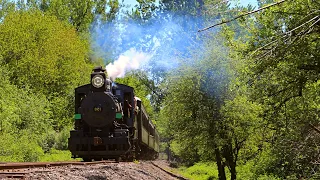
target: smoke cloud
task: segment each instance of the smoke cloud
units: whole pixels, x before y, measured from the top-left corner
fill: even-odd
[[[110,78],[123,77],[125,73],[131,70],[142,69],[152,74],[153,73],[166,72],[174,69],[181,65],[181,62],[191,56],[192,50],[196,49],[200,50],[203,46],[203,36],[206,33],[197,33],[198,28],[203,26],[203,18],[184,15],[186,16],[177,15],[169,13],[162,13],[153,18],[149,19],[148,22],[140,24],[131,20],[125,19],[119,19],[113,22],[106,23],[104,24],[98,21],[94,23],[94,25],[91,30],[92,38],[92,48],[94,52],[94,56],[105,60],[109,64],[105,67]]]
[[[119,58],[112,63],[109,63],[106,67],[106,68],[108,75],[109,78],[114,79],[118,77],[124,77],[125,73],[132,70],[136,70],[141,68],[148,63],[152,56],[149,54],[142,52],[138,52],[133,48],[130,49],[123,54],[119,56]]]

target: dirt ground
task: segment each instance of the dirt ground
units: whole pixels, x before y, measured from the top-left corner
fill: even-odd
[[[73,165],[71,166],[67,166],[38,169],[32,169],[33,172],[27,175],[25,179],[60,180],[68,180],[72,179],[79,180],[150,180],[154,179],[159,180],[174,180],[179,178],[174,177],[166,172],[155,166],[149,161],[140,161],[135,163],[133,162],[129,162],[111,163],[101,164],[82,166],[77,166]],[[164,169],[169,169],[168,163],[165,161],[154,161],[152,162]]]

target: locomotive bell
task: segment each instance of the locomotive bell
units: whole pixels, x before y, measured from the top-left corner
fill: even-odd
[[[94,68],[92,73],[91,74],[91,86],[92,84],[91,89],[94,91],[105,91],[107,87],[106,86],[106,80],[105,69],[104,69],[100,66],[95,68]]]

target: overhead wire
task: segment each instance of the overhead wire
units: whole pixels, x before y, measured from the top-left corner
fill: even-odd
[[[219,23],[213,25],[199,30],[197,31],[200,32],[210,29],[219,25],[220,25],[231,22],[242,17],[258,12],[265,9],[269,8],[273,6],[278,5],[288,0],[281,0],[281,1],[274,3],[271,4],[267,6],[260,8],[256,10],[245,13],[235,17],[231,19],[227,20],[224,21],[224,20]]]

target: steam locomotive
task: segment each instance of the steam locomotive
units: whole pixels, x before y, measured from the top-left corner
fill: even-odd
[[[99,160],[104,159],[128,160],[137,159],[152,159],[157,158],[159,151],[159,135],[154,125],[149,118],[144,108],[140,99],[134,95],[134,88],[121,84],[116,84],[106,77],[105,70],[101,67],[96,67],[91,74],[91,83],[75,88],[75,115],[74,130],[70,130],[70,137],[68,140],[68,148],[71,152],[73,158],[81,158],[85,161]]]

